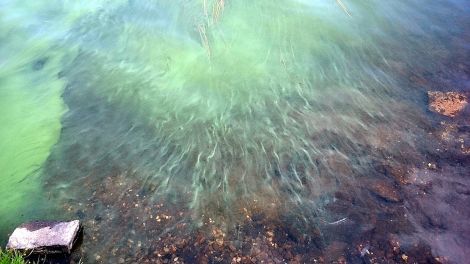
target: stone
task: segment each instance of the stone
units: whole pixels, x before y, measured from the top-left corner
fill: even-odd
[[[399,193],[397,189],[391,185],[383,181],[378,181],[373,183],[372,183],[369,188],[374,194],[389,202],[401,202],[402,200]]]
[[[69,222],[65,222],[51,221],[47,222],[39,221],[25,223],[16,228],[10,237],[7,245],[7,249],[11,249],[23,251],[28,251],[41,254],[66,253],[70,253],[75,242],[80,228],[79,220],[74,220]]]
[[[456,92],[448,92],[428,91],[429,105],[430,110],[443,115],[450,117],[454,117],[467,106],[467,98],[464,94]]]

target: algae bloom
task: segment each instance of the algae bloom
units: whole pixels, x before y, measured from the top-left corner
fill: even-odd
[[[40,175],[42,165],[49,155],[52,145],[58,141],[60,130],[60,119],[65,110],[61,95],[64,83],[57,78],[58,66],[60,58],[57,53],[49,50],[49,43],[37,38],[28,36],[14,27],[9,27],[2,15],[0,33],[0,56],[3,60],[0,64],[0,150],[0,169],[1,173],[0,192],[2,224],[8,224],[14,223],[21,219],[20,215],[37,212],[30,204],[37,203],[41,196],[42,183]],[[0,230],[6,227],[2,225]]]
[[[371,32],[356,30],[364,22],[359,13],[354,19],[335,2],[273,1],[247,1],[134,1],[105,10],[95,17],[85,17],[71,29],[68,45],[81,47],[77,58],[62,72],[69,83],[68,93],[77,109],[83,109],[78,98],[96,98],[125,111],[153,131],[153,139],[145,144],[137,144],[129,151],[140,158],[145,167],[134,168],[146,183],[156,186],[156,195],[188,194],[192,197],[189,202],[195,216],[216,215],[226,218],[235,207],[257,200],[263,203],[274,202],[278,208],[294,208],[308,204],[307,218],[312,216],[321,203],[313,200],[333,190],[335,186],[323,187],[320,182],[344,178],[349,180],[370,168],[359,161],[362,155],[356,135],[374,133],[374,122],[386,118],[393,124],[395,118],[386,106],[394,104],[393,92],[399,89],[383,72],[380,52]],[[320,173],[332,157],[346,163],[350,170],[350,176],[331,167],[328,173]],[[130,139],[125,136],[116,140],[123,142]],[[142,152],[151,152],[149,156],[141,155]],[[326,15],[324,9],[333,10]]]
[[[383,247],[362,245],[374,229],[374,242],[388,239],[389,233],[411,234],[417,218],[426,210],[414,210],[420,205],[413,188],[420,184],[410,176],[437,166],[445,141],[429,139],[438,133],[432,129],[451,121],[438,119],[427,110],[427,90],[450,90],[441,79],[458,87],[467,87],[468,79],[455,81],[448,64],[469,46],[462,39],[468,24],[468,9],[463,0],[437,0],[427,6],[418,0],[398,1],[336,0],[163,0],[78,1],[57,0],[22,3],[9,0],[0,0],[0,198],[0,235],[22,218],[79,217],[94,234],[83,246],[87,254],[107,255],[116,263],[122,261],[117,256],[130,256],[129,264],[148,256],[150,263],[157,257],[174,256],[157,248],[170,240],[189,237],[190,245],[180,250],[199,252],[203,259],[214,246],[233,244],[243,252],[255,252],[254,244],[268,243],[263,250],[292,250],[305,253],[305,259],[343,243],[350,245],[361,244],[361,261],[369,250]],[[462,106],[458,113],[447,117],[457,119],[468,111]],[[199,233],[209,238],[206,247],[199,242]],[[461,63],[457,68],[466,73],[466,63]],[[198,262],[187,255],[186,263]],[[357,252],[348,255],[354,260]],[[458,131],[456,123],[451,133]]]

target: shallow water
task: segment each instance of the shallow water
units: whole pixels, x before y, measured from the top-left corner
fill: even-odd
[[[193,1],[94,1],[92,5],[74,1],[52,1],[29,4],[2,0],[0,4],[0,98],[1,124],[0,233],[4,239],[16,224],[27,219],[80,218],[85,226],[84,244],[75,252],[74,259],[83,258],[88,263],[144,263],[167,259],[190,262],[229,262],[240,257],[240,262],[337,261],[401,261],[462,263],[469,254],[468,202],[470,194],[468,145],[469,107],[453,119],[428,111],[427,90],[470,92],[468,55],[470,15],[467,1],[390,1],[386,3],[347,0]]]

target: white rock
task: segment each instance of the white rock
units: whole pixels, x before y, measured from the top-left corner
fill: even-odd
[[[33,222],[25,223],[16,228],[10,237],[7,246],[10,249],[32,251],[38,253],[70,253],[77,236],[80,226],[79,220],[75,220],[68,222]]]

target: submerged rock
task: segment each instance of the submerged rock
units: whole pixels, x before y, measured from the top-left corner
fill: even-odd
[[[33,222],[25,223],[16,228],[10,237],[6,248],[17,250],[26,251],[31,251],[35,253],[43,253],[47,254],[52,253],[70,253],[77,236],[80,226],[79,220],[76,220],[68,222]]]
[[[392,202],[401,202],[402,200],[398,191],[395,187],[383,181],[379,181],[372,183],[369,187],[369,189],[376,195],[387,201]]]
[[[464,109],[467,104],[467,98],[464,94],[456,92],[448,92],[428,91],[429,102],[429,106],[430,110],[443,115],[451,117],[455,117],[458,113]]]

